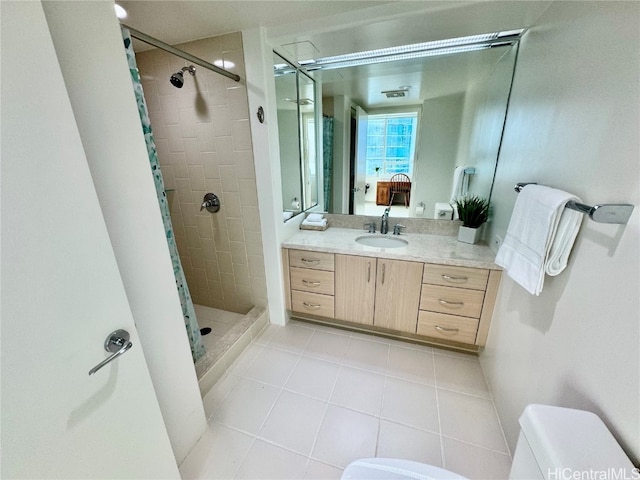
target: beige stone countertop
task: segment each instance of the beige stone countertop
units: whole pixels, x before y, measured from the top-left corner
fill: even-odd
[[[356,242],[357,237],[369,235],[382,237],[381,233],[369,234],[362,230],[331,227],[324,231],[301,230],[282,244],[283,248],[346,254],[448,265],[491,269],[496,270],[501,269],[494,263],[495,255],[488,246],[481,244],[474,245],[458,242],[455,236],[407,233],[395,236],[390,233],[385,236],[400,238],[408,242],[407,247],[383,248],[366,246]]]

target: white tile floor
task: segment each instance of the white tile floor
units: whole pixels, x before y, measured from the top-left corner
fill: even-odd
[[[354,459],[373,456],[403,458],[443,467],[473,479],[504,479],[508,477],[511,461],[493,403],[477,359],[470,356],[302,322],[292,322],[285,327],[270,325],[241,355],[205,398],[205,409],[210,415],[208,430],[181,465],[182,478],[267,479],[273,478],[308,479],[338,479],[346,465]]]

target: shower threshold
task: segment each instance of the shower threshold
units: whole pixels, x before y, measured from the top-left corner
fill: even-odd
[[[266,309],[262,307],[254,307],[245,315],[234,313],[196,304],[194,306],[199,325],[203,328],[212,328],[212,332],[202,338],[206,351],[205,355],[196,362],[195,367],[201,394],[203,398],[238,356],[265,327],[268,323],[268,315]]]

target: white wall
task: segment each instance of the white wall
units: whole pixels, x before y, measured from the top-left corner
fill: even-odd
[[[469,188],[469,194],[489,197],[496,167],[496,159],[498,155],[513,72],[516,54],[516,47],[505,49],[505,53],[489,74],[476,80],[468,89],[465,100],[465,108],[460,137],[460,141],[456,165],[475,167],[476,173],[470,177]]]
[[[299,215],[284,223],[282,217],[282,186],[279,147],[275,83],[273,79],[272,49],[265,40],[264,29],[250,29],[242,32],[247,80],[247,90],[256,176],[265,265],[269,316],[272,323],[282,325],[286,324],[287,318],[284,301],[284,279],[282,265],[282,253],[280,245],[297,231],[304,215]],[[261,105],[266,113],[264,123],[260,123],[255,113]]]
[[[514,199],[513,184],[530,180],[576,193],[586,203],[630,203],[637,206],[627,226],[597,224],[585,218],[567,269],[560,276],[546,279],[541,296],[533,297],[504,275],[487,346],[481,358],[510,447],[514,449],[518,428],[517,418],[528,403],[538,402],[590,410],[601,416],[633,461],[640,462],[640,360],[639,356],[640,324],[640,271],[639,248],[640,243],[639,60],[640,4],[636,2],[553,2],[535,27],[528,32],[522,42],[494,192],[495,215],[491,233],[505,233]]]
[[[205,430],[206,422],[172,268],[138,113],[117,19],[111,1],[81,2],[44,2],[45,11],[91,172],[125,288],[129,300],[176,460],[182,460]]]
[[[279,143],[281,163],[281,170],[284,174],[282,178],[282,188],[283,210],[299,210],[291,204],[295,197],[301,206],[302,205],[301,190],[301,171],[300,148],[298,140],[298,115],[297,110],[293,109],[289,110],[280,109],[277,113],[277,119],[279,135]]]
[[[332,199],[332,213],[342,213],[347,214],[349,210],[349,206],[350,144],[351,118],[351,100],[343,95],[334,96],[334,145]]]
[[[425,218],[433,218],[435,203],[440,202],[448,203],[450,199],[454,172],[455,168],[465,100],[465,93],[459,93],[427,100],[423,103],[420,130],[418,138],[417,155],[414,171],[413,186],[411,197],[411,209],[413,215],[417,205],[421,202],[425,204]]]

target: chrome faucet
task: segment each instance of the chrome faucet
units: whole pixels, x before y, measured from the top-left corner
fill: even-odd
[[[383,216],[382,214],[380,232],[382,234],[387,234],[388,232],[388,218],[390,210],[390,207],[387,207],[384,211]]]
[[[393,235],[400,235],[400,229],[405,228],[407,228],[403,225],[399,224],[395,224],[393,230]]]

